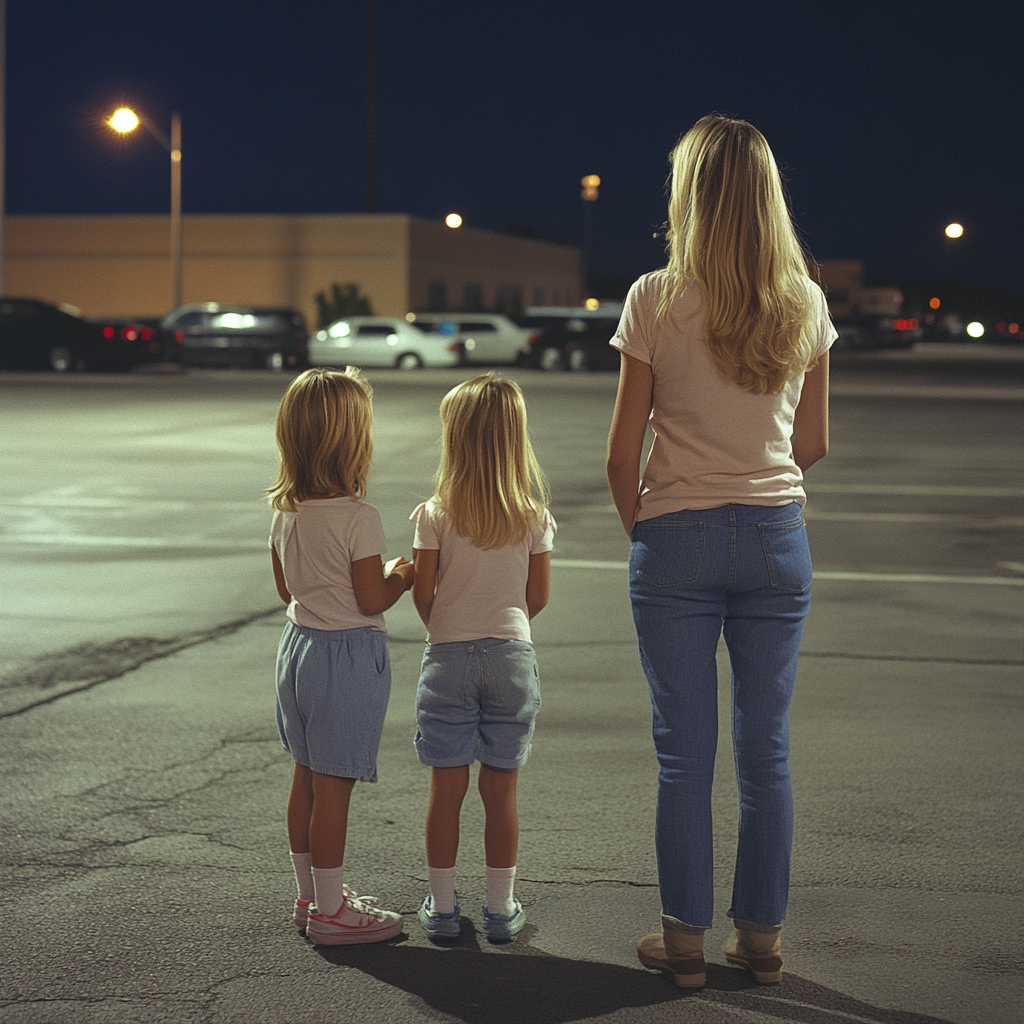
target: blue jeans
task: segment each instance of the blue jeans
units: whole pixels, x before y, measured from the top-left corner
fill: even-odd
[[[730,917],[767,929],[781,925],[787,905],[793,822],[793,803],[788,764],[789,744],[788,711],[795,680],[798,650],[810,598],[811,560],[799,503],[777,507],[734,504],[706,510],[676,512],[635,523],[630,558],[630,592],[643,669],[649,682],[653,711],[653,735],[660,768],[656,826],[656,844],[663,913],[692,927],[709,928],[713,918],[713,839],[711,798],[718,729],[716,650],[723,632],[732,668],[732,727],[740,805],[739,834]]]

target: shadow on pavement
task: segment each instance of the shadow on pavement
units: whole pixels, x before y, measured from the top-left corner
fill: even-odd
[[[889,1024],[950,1024],[940,1018],[874,1006],[788,973],[779,986],[758,986],[741,970],[709,963],[707,988],[691,994],[674,986],[665,974],[592,961],[561,958],[531,948],[528,943],[532,927],[528,925],[515,944],[502,947],[510,952],[482,951],[477,935],[464,919],[462,937],[455,943],[437,949],[408,945],[400,939],[388,944],[331,947],[317,946],[317,953],[331,965],[352,968],[423,1000],[431,1008],[470,1024],[557,1024],[602,1017],[624,1008],[642,1008],[693,1000],[711,1002],[801,1024],[847,1024],[851,1019]]]

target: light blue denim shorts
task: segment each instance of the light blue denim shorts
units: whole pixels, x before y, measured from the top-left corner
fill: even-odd
[[[428,645],[423,656],[416,697],[417,731],[414,743],[421,763],[436,767],[458,767],[477,760],[491,768],[509,771],[520,768],[528,758],[536,716],[541,704],[536,654],[532,644],[518,640],[487,638],[479,640]]]
[[[282,744],[297,762],[320,774],[377,782],[377,757],[390,694],[391,673],[385,632],[367,627],[328,632],[287,622],[277,655],[277,720]]]

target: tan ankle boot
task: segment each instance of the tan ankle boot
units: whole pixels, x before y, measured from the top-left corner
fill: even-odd
[[[780,930],[769,932],[754,931],[741,927],[744,922],[737,922],[735,930],[735,936],[724,945],[722,951],[725,955],[727,962],[744,967],[749,970],[759,984],[774,984],[781,981],[783,962],[781,955]]]
[[[706,983],[706,969],[703,953],[705,932],[695,934],[680,930],[673,920],[662,916],[663,931],[644,936],[637,944],[638,958],[644,966],[665,971],[671,974],[676,985],[681,988],[691,989],[702,988]]]

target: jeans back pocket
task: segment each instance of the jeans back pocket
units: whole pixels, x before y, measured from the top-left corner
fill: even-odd
[[[704,553],[706,526],[700,521],[667,523],[656,525],[647,525],[642,521],[634,527],[630,558],[630,581],[644,581],[656,587],[668,587],[692,583],[698,578]]]
[[[759,524],[758,528],[767,568],[770,584],[774,588],[798,592],[806,590],[812,582],[812,570],[810,554],[804,522],[800,519],[778,524]]]

